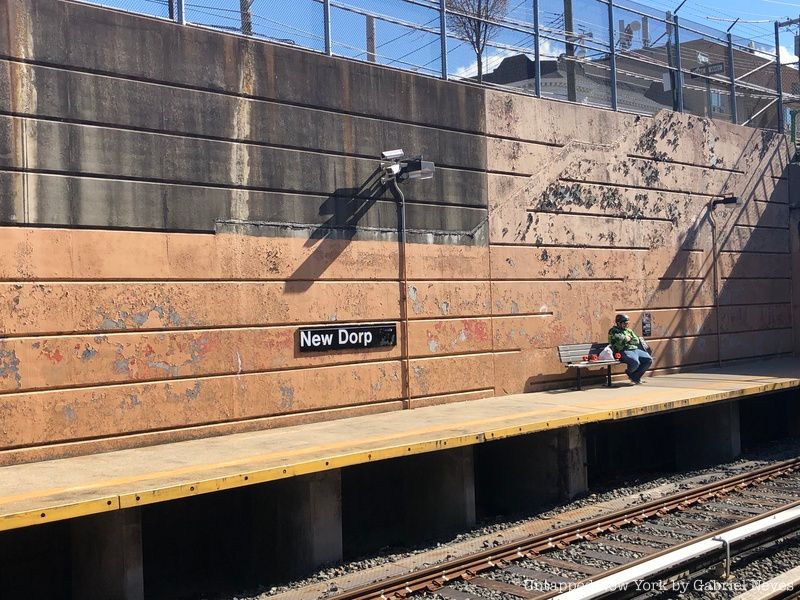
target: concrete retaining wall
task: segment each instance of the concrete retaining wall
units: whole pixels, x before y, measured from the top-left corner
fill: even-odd
[[[477,398],[564,384],[570,377],[557,360],[558,344],[604,339],[615,311],[652,315],[657,370],[713,363],[720,352],[723,361],[793,352],[791,271],[797,248],[790,249],[786,142],[772,133],[666,112],[646,118],[493,91],[59,0],[0,0],[0,223],[0,406],[0,464],[219,433]],[[393,321],[403,318],[396,202],[374,179],[380,152],[398,146],[437,162],[434,180],[404,184],[412,239],[407,256],[408,369],[402,340],[396,348],[320,355],[298,354],[295,337],[298,324]],[[728,193],[742,197],[741,206],[716,208],[720,311],[715,313],[708,201]]]

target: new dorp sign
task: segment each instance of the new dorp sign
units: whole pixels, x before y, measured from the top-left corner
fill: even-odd
[[[396,324],[380,324],[346,325],[314,328],[302,328],[298,329],[299,337],[299,352],[314,352],[382,347],[392,347],[396,345],[397,341]]]

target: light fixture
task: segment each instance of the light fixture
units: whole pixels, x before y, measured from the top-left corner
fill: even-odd
[[[739,198],[735,196],[727,196],[729,197],[716,198],[711,201],[711,206],[715,207],[718,205],[735,205],[739,204]]]
[[[434,162],[422,160],[422,156],[417,158],[409,159],[408,161],[401,163],[401,169],[399,177],[401,180],[410,179],[417,179],[421,180],[434,178],[435,166]]]

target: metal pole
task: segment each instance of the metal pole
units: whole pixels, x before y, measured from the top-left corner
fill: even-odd
[[[618,110],[617,85],[616,56],[614,33],[614,21],[613,0],[608,0],[608,16],[609,38],[610,76],[611,98],[611,107],[614,111]]]
[[[721,339],[719,307],[719,290],[718,285],[717,262],[716,231],[716,222],[714,218],[714,199],[709,201],[707,209],[708,218],[711,225],[712,243],[712,257],[711,255],[712,267],[713,290],[716,328],[717,354],[717,365],[721,368]]]
[[[240,11],[241,33],[247,36],[253,36],[251,5],[252,0],[240,0]]]
[[[641,17],[642,44],[644,48],[648,48],[650,44],[649,29],[649,21],[647,16],[643,15]]]
[[[376,62],[376,50],[375,27],[375,17],[369,14],[366,18],[366,37],[367,59],[368,62]]]
[[[574,43],[575,39],[574,31],[573,27],[572,0],[563,0],[564,12],[564,23],[566,47],[565,50],[566,61],[567,99],[573,102],[577,101],[575,73],[575,47]]]
[[[728,51],[728,66],[730,82],[730,100],[731,120],[735,125],[738,121],[737,113],[736,90],[736,79],[734,67],[734,59],[732,41],[732,33],[727,33]]]
[[[778,121],[778,131],[783,133],[784,129],[783,102],[782,79],[780,56],[779,24],[776,20],[774,29],[775,41],[776,65],[776,84],[778,97],[777,99]]]
[[[405,198],[394,176],[390,181],[393,194],[398,201],[400,210],[398,216],[399,252],[401,291],[400,297],[401,305],[401,334],[402,338],[401,351],[401,358],[404,364],[403,376],[403,400],[406,409],[410,408],[410,360],[408,326],[408,304],[407,297],[408,283],[407,264],[406,207]]]
[[[540,45],[539,9],[539,0],[533,0],[533,22],[535,35],[534,40],[535,46],[534,50],[535,62],[535,93],[536,97],[541,97],[541,68]]]
[[[678,111],[677,92],[677,78],[673,66],[673,49],[672,38],[674,30],[672,11],[666,11],[666,31],[667,35],[666,46],[666,55],[671,86],[672,104],[672,111]]]
[[[323,0],[324,35],[325,51],[326,55],[332,56],[331,29],[330,0]]]
[[[678,112],[683,113],[684,111],[683,84],[683,77],[680,50],[680,33],[679,19],[676,14],[673,18],[675,34],[675,61],[677,70],[675,79],[676,83],[677,99],[677,105]]]
[[[177,8],[176,13],[176,19],[179,24],[184,25],[186,24],[185,13],[185,0],[177,0],[176,5]]]
[[[448,78],[448,67],[447,58],[448,54],[447,45],[446,20],[446,0],[440,0],[440,21],[441,63],[441,75],[442,79],[447,80]]]

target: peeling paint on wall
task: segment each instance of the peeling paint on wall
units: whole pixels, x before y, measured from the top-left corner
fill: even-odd
[[[21,377],[19,371],[20,362],[16,354],[13,350],[0,349],[0,378],[6,379],[10,378],[14,380],[16,388],[21,388]]]

